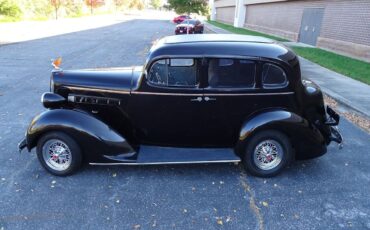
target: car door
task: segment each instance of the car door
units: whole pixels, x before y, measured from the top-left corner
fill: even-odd
[[[138,89],[131,92],[131,98],[128,106],[129,116],[136,128],[136,135],[142,144],[146,144],[168,146],[199,146],[202,144],[203,128],[203,110],[201,102],[203,94],[203,89],[199,87],[199,73],[198,68],[201,64],[200,60],[188,58],[183,59],[177,58],[175,59],[163,59],[156,61],[150,66],[146,77],[142,80],[141,85]]]
[[[209,145],[220,146],[219,145],[233,147],[238,139],[239,132],[242,124],[249,115],[254,111],[257,104],[258,98],[256,94],[256,83],[257,61],[250,59],[224,58],[209,58],[208,63],[207,85],[204,91],[204,107],[207,111],[204,124],[209,135]]]

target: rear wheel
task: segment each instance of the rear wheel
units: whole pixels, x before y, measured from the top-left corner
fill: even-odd
[[[243,160],[244,165],[248,172],[256,176],[263,177],[271,177],[276,175],[282,171],[291,161],[293,156],[292,149],[290,141],[288,137],[282,133],[274,130],[267,130],[258,133],[251,138],[248,142]]]
[[[82,160],[82,156],[80,148],[76,142],[68,135],[64,133],[60,132],[51,132],[44,135],[39,139],[36,150],[38,158],[42,166],[53,175],[62,176],[66,176],[72,174],[80,168]]]

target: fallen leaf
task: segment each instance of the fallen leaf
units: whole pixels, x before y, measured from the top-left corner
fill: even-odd
[[[116,203],[120,203],[120,200],[118,199],[117,198]]]
[[[186,213],[187,213],[187,209],[183,209],[183,212]]]
[[[154,224],[153,222],[152,227],[156,227],[156,220],[154,220]]]
[[[220,184],[224,184],[224,181],[220,181]]]
[[[50,183],[55,184],[57,182],[54,180]]]
[[[268,203],[264,201],[262,203],[263,206],[268,207]]]
[[[231,217],[229,216],[228,215],[226,221],[227,223],[231,221]]]
[[[213,186],[215,183],[216,182],[212,182]]]
[[[53,188],[56,186],[52,185],[49,187]]]
[[[302,191],[300,190],[298,190],[298,193],[302,193]]]
[[[345,166],[348,166],[348,163],[345,163]]]
[[[297,219],[299,219],[299,215],[295,214],[294,213],[294,218]]]
[[[197,189],[194,187],[192,187],[192,191],[195,191]]]
[[[110,220],[110,217],[105,218],[108,220]]]
[[[277,187],[279,185],[275,184],[274,183],[274,187]]]
[[[141,225],[137,224],[135,226],[134,224],[134,229],[140,229]]]
[[[262,182],[265,184],[268,182],[265,180]]]
[[[223,223],[222,219],[218,218],[220,219],[217,219],[217,224],[222,225],[223,225]]]
[[[116,177],[117,175],[118,174],[114,173],[113,172],[112,177]]]
[[[1,178],[2,181],[5,181],[7,179],[5,178]]]

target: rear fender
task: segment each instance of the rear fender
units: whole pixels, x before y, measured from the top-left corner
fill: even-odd
[[[80,146],[84,154],[85,159],[90,162],[102,162],[106,161],[106,157],[103,157],[103,153],[106,156],[114,156],[124,154],[133,154],[136,152],[132,147],[126,140],[126,139],[103,122],[88,113],[82,111],[63,109],[56,109],[52,110],[48,110],[35,117],[28,128],[26,136],[27,147],[29,151],[36,146],[39,138],[45,133],[53,131],[60,131],[66,133],[76,140],[76,141]]]
[[[249,139],[256,133],[262,130],[276,130],[281,132],[288,136],[291,141],[291,143],[296,152],[296,159],[303,159],[312,158],[324,154],[326,151],[325,139],[319,130],[312,125],[304,118],[292,112],[279,109],[272,110],[262,111],[248,118],[243,124],[239,135],[239,139],[236,146],[236,153],[242,154],[245,149]]]

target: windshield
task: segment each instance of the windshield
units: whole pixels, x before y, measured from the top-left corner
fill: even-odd
[[[181,23],[184,24],[190,24],[195,25],[196,24],[196,20],[185,20]]]

